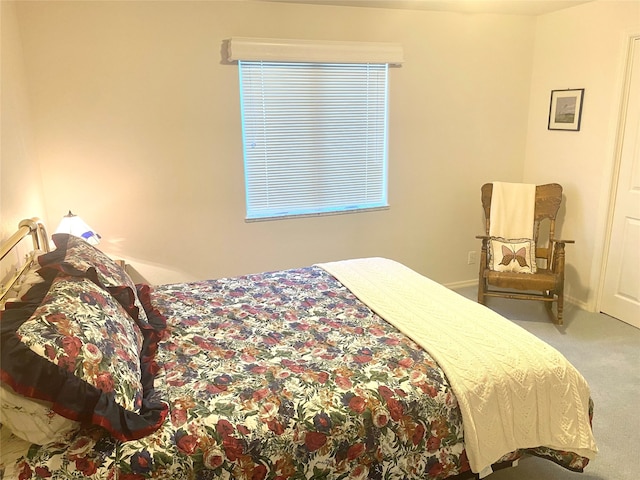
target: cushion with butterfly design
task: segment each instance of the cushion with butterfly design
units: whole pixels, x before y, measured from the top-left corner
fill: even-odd
[[[532,239],[507,239],[500,237],[491,237],[489,243],[489,252],[488,265],[491,270],[502,272],[531,273],[535,273],[537,269],[535,258],[535,245]]]

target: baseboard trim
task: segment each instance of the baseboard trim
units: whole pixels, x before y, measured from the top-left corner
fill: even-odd
[[[453,290],[461,288],[476,286],[477,288],[478,282],[477,278],[474,280],[470,280],[455,282],[442,284],[446,287]]]
[[[589,306],[589,304],[574,297],[568,296],[565,295],[565,302],[568,303],[588,312],[596,312],[593,308]]]

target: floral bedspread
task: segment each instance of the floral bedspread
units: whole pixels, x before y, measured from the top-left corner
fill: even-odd
[[[133,442],[117,442],[95,428],[81,431],[70,445],[32,446],[17,465],[19,478],[105,478],[117,480],[170,479],[423,479],[440,480],[469,470],[464,448],[462,422],[457,402],[441,369],[426,352],[375,314],[319,266],[301,269],[210,281],[156,287],[152,293],[153,303],[168,319],[168,330],[157,351],[158,372],[155,383],[157,393],[169,404],[170,414],[162,428],[149,436]],[[587,463],[573,455],[543,449],[534,453],[545,456],[578,471]]]

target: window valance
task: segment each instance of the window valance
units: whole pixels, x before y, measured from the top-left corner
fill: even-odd
[[[341,63],[384,63],[392,65],[399,65],[403,63],[403,49],[400,44],[390,43],[329,41],[232,37],[228,42],[228,60],[233,61],[241,60],[248,61],[304,62]]]

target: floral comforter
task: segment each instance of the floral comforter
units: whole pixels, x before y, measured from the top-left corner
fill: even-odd
[[[31,446],[15,466],[18,478],[101,478],[122,480],[165,479],[419,479],[444,479],[470,470],[463,444],[462,420],[457,402],[441,369],[424,350],[383,320],[320,267],[307,268],[210,281],[156,287],[152,295],[153,303],[168,319],[168,328],[155,356],[159,367],[155,382],[157,393],[169,404],[170,412],[162,428],[141,440],[119,443],[96,428],[82,430],[69,445]],[[572,454],[539,449],[531,453],[546,456],[570,469],[581,470],[587,461]],[[522,452],[515,452],[504,460],[517,458]]]

